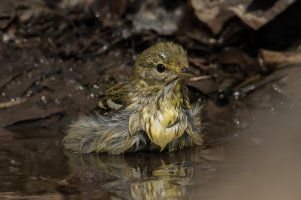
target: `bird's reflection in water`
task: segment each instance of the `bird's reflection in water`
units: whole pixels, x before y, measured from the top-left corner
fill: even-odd
[[[97,174],[104,174],[115,177],[115,179],[111,179],[102,184],[105,191],[121,199],[177,199],[186,195],[187,191],[187,186],[191,184],[194,174],[194,166],[206,165],[209,161],[202,159],[200,155],[200,148],[189,148],[173,153],[141,153],[118,155],[119,156],[114,155],[102,154],[98,155],[94,154],[87,155],[83,155],[66,152],[70,162],[70,166],[73,174],[81,174],[81,176],[90,176],[97,177]],[[84,178],[80,177],[82,181]]]

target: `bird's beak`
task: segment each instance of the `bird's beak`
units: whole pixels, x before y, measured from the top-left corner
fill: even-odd
[[[180,70],[182,71],[178,73],[178,76],[181,78],[188,78],[196,76],[196,74],[187,68],[184,68]]]

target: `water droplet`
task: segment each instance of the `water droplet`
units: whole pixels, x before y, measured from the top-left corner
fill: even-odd
[[[45,96],[41,96],[41,100],[43,103],[47,103],[47,100]]]
[[[238,125],[240,125],[240,121],[239,120],[235,120],[235,124]]]
[[[30,89],[28,92],[27,90],[26,96],[28,97],[32,95],[33,93]]]
[[[103,45],[99,50],[101,52],[105,51],[109,48],[108,47],[107,45]]]
[[[4,34],[3,35],[2,39],[4,43],[8,43],[11,39],[10,35],[6,33]]]
[[[93,84],[93,88],[96,89],[100,89],[100,87],[99,86],[95,84],[94,86]]]
[[[95,17],[98,18],[100,17],[100,12],[95,12]]]
[[[79,85],[74,88],[77,90],[82,90],[80,91],[84,90],[84,87],[82,85]]]
[[[239,91],[235,91],[233,94],[234,97],[237,101],[239,99],[240,95],[241,95]]]
[[[55,98],[54,102],[59,105],[61,103],[60,100],[56,99]]]

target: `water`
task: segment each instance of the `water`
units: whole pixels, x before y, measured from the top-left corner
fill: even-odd
[[[1,163],[0,169],[1,173],[0,193],[0,197],[6,199],[50,199],[48,198],[64,199],[70,196],[79,196],[75,199],[111,199],[114,197],[124,199],[142,199],[143,196],[147,199],[160,199],[158,198],[175,199],[181,197],[185,198],[191,196],[191,191],[197,186],[207,185],[215,179],[220,169],[224,167],[223,154],[219,155],[212,155],[212,160],[210,157],[210,150],[204,150],[200,147],[192,148],[188,148],[178,152],[172,153],[142,153],[121,155],[117,156],[104,154],[98,155],[94,154],[86,155],[75,154],[70,152],[64,152],[60,147],[60,138],[55,138],[47,139],[27,139],[10,141],[0,145],[2,150],[0,155]]]
[[[47,129],[35,128],[36,122],[33,127],[20,126],[21,133],[15,134],[13,138],[6,135],[1,138],[0,143],[0,199],[106,199],[144,199],[166,199],[193,198],[194,190],[200,191],[199,187],[207,194],[206,190],[218,176],[220,170],[224,168],[227,162],[224,151],[224,145],[219,145],[213,140],[205,147],[186,148],[180,151],[171,153],[150,152],[134,153],[121,155],[95,154],[83,155],[65,151],[61,145],[62,133],[47,133]],[[204,110],[204,125],[215,121],[215,126],[210,126],[203,131],[213,136],[221,135],[218,126],[223,126],[225,132],[234,128],[235,124],[227,111],[221,112],[222,108],[217,112],[220,117],[218,121],[214,120],[216,115],[207,116]]]
[[[203,123],[205,136],[207,143],[202,147],[186,148],[180,151],[172,153],[146,152],[120,155],[96,154],[83,155],[65,151],[61,145],[62,133],[52,133],[47,134],[45,130],[34,128],[12,137],[7,133],[2,136],[0,142],[0,199],[121,199],[184,199],[231,200],[252,199],[263,200],[300,199],[301,195],[299,187],[301,182],[301,161],[299,157],[301,137],[299,133],[301,126],[299,122],[301,112],[275,107],[273,110],[243,106],[239,103],[232,107],[216,107],[208,102],[203,113]]]

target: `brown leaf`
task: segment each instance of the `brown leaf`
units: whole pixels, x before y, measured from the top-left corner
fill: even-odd
[[[256,30],[257,30],[272,20],[278,15],[288,8],[291,4],[295,2],[295,0],[278,0],[277,2],[268,9],[264,10],[260,9],[256,9],[256,5],[254,2],[252,10],[250,10],[250,4],[249,6],[245,4],[239,4],[229,8],[229,10],[233,11],[243,22],[252,28]]]
[[[189,0],[189,2],[194,11],[195,14],[200,21],[204,23],[210,28],[213,33],[214,34],[218,34],[221,30],[222,29],[225,22],[229,19],[235,15],[232,12],[227,9],[230,7],[236,5],[236,1],[234,0],[227,1],[221,0]]]

